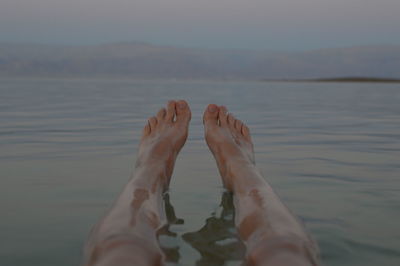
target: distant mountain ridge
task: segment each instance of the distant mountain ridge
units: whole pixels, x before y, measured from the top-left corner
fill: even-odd
[[[138,42],[121,43],[86,46],[43,45],[31,44],[0,44],[0,77],[124,77],[146,79],[225,79],[255,80],[278,79],[308,79],[350,77],[366,77],[400,79],[400,46],[371,46],[324,49],[302,52],[282,52],[239,50],[218,50],[161,46]]]

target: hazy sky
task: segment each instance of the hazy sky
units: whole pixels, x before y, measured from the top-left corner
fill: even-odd
[[[143,41],[158,44],[211,48],[232,48],[290,50],[300,50],[330,47],[383,44],[400,44],[400,0],[107,0],[0,0],[0,42],[28,42],[43,43],[88,44],[129,41]]]

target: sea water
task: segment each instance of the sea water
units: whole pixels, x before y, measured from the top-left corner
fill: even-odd
[[[169,265],[240,265],[244,252],[244,245],[238,240],[233,221],[234,213],[231,195],[224,191],[216,166],[203,138],[202,113],[208,103],[223,104],[238,118],[247,123],[251,130],[255,147],[257,165],[288,207],[303,221],[307,229],[320,245],[322,261],[326,265],[375,265],[400,266],[400,84],[237,82],[194,81],[148,81],[89,79],[0,79],[0,265],[5,266],[64,266],[78,265],[81,261],[83,245],[92,225],[106,212],[130,176],[142,128],[148,117],[152,116],[170,99],[187,99],[193,112],[188,140],[177,161],[165,207],[171,218],[167,234],[160,236],[160,244],[168,257]]]

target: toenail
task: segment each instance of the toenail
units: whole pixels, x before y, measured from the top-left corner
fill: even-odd
[[[208,107],[208,111],[211,112],[216,112],[217,111],[217,107],[214,105],[209,105]]]
[[[177,102],[179,103],[177,104],[180,109],[184,109],[186,107],[186,103],[182,101],[181,102]]]

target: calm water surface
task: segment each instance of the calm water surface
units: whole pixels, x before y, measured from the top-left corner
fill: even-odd
[[[147,117],[152,116],[169,99],[187,99],[193,112],[189,138],[177,162],[166,206],[170,220],[167,233],[159,238],[171,265],[239,265],[243,255],[243,246],[237,239],[232,220],[234,212],[230,195],[224,192],[215,164],[204,142],[201,115],[207,103],[224,104],[239,118],[247,122],[254,137],[257,164],[287,205],[305,222],[306,226],[320,245],[324,265],[400,265],[400,85],[390,84],[243,83],[223,82],[185,82],[85,80],[4,80],[0,81],[0,235],[0,266],[40,265],[45,266],[64,266],[78,265],[81,258],[81,248],[91,227],[105,212],[128,179],[131,171],[140,134]]]

